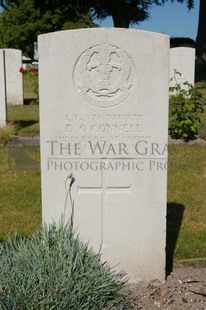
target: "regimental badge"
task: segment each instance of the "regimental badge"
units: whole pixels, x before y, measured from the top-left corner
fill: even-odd
[[[132,61],[128,54],[116,46],[104,43],[89,48],[81,54],[76,63],[74,69],[74,83],[78,92],[85,101],[94,106],[105,108],[117,105],[126,99],[130,95],[135,83],[134,66]]]

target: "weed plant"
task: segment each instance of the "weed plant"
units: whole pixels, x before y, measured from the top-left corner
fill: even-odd
[[[4,126],[0,126],[0,144],[6,145],[7,144],[8,144],[11,139],[16,132],[17,128],[15,125],[11,124],[8,124]]]
[[[177,81],[176,76],[179,75],[181,76],[181,73],[175,71],[174,76],[175,86],[170,87],[170,106],[169,113],[170,117],[169,124],[169,133],[173,138],[178,139],[182,139],[188,141],[194,139],[198,133],[201,126],[200,114],[204,112],[204,108],[203,97],[202,93],[195,87],[188,82],[187,81],[183,83],[185,89],[181,87],[181,86]]]
[[[61,224],[57,226],[54,224],[44,227],[35,233],[29,238],[21,237],[16,234],[14,238],[7,237],[0,245],[0,310],[15,310],[19,309],[24,310],[31,310],[35,309],[48,310],[56,309],[67,310],[116,310],[123,309],[123,297],[119,292],[124,284],[118,275],[113,272],[107,264],[102,265],[99,255],[95,255],[89,247],[81,242],[78,236],[76,236],[70,225]]]

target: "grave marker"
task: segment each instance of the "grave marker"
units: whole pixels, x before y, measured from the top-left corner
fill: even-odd
[[[74,224],[84,241],[89,242],[97,253],[101,247],[103,261],[107,261],[119,271],[124,270],[132,282],[165,279],[166,213],[167,164],[168,102],[169,58],[169,41],[167,36],[143,31],[119,29],[83,29],[57,32],[39,36],[38,44],[39,50],[40,117],[41,131],[41,157],[43,221],[48,223],[54,220],[58,222],[63,214],[69,219],[71,206],[64,207],[66,192],[64,183],[71,171],[77,179],[72,187],[72,196],[74,200]]]
[[[21,50],[13,49],[4,49],[5,53],[6,78],[7,99],[7,103],[9,104],[16,105],[23,105],[23,80],[22,73],[19,72],[19,70],[22,66],[22,52]]]
[[[174,78],[174,72],[176,71],[180,73],[181,75],[177,74],[176,76],[175,74],[176,81],[173,79],[170,83],[171,87],[178,83],[179,84],[180,84],[182,88],[187,90],[187,86],[182,84],[187,81],[188,82],[194,86],[195,68],[195,48],[183,47],[176,47],[170,49],[170,78]]]

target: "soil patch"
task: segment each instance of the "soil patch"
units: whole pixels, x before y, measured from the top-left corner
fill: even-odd
[[[154,310],[158,309],[165,310],[206,310],[206,267],[199,268],[189,267],[177,267],[168,277],[165,283],[161,283],[160,281],[153,281],[146,285],[140,284],[132,284],[127,287],[128,293],[130,297],[130,304],[128,309],[143,310]]]

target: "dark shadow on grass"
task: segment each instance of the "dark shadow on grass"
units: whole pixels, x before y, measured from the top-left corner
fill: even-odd
[[[27,121],[23,120],[18,120],[20,121],[15,121],[12,123],[16,125],[18,129],[25,128],[35,124],[39,122],[38,121],[32,120],[25,120]]]
[[[173,260],[175,248],[179,233],[183,217],[185,207],[181,204],[173,203],[172,202],[167,204],[167,227],[166,248],[166,274],[167,276],[172,272],[173,268]]]
[[[38,146],[32,145],[12,145],[12,144],[8,146],[8,166],[9,170],[22,170],[26,171],[33,170],[38,170],[40,169],[39,148]]]
[[[24,105],[38,105],[38,99],[34,98],[26,98],[28,99],[24,99]]]

